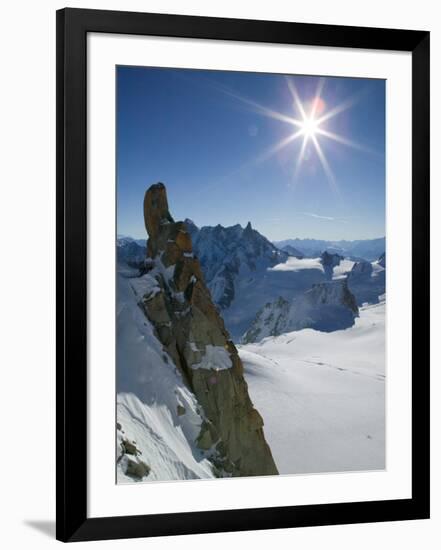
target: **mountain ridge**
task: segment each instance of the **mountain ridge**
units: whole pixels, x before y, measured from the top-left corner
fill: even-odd
[[[188,218],[183,222],[192,240],[192,253],[199,259],[204,279],[214,302],[221,312],[225,323],[234,340],[238,342],[251,325],[257,313],[265,304],[281,297],[289,301],[306,291],[313,285],[337,278],[346,277],[353,265],[366,260],[345,250],[328,248],[315,255],[301,253],[298,248],[279,249],[249,223],[244,227],[239,224],[227,227],[220,225],[199,227]],[[350,289],[356,297],[359,306],[365,302],[375,303],[384,291],[385,284],[384,273],[379,273],[380,263],[370,279],[357,277],[355,273],[351,276]],[[146,247],[129,238],[125,237],[118,242],[117,255],[119,260],[126,261],[129,253],[135,254],[136,261],[131,261],[129,265],[143,269],[143,256],[146,252]],[[384,239],[375,240],[373,249],[371,240],[343,242],[351,245],[353,251],[355,246],[369,246],[369,255],[376,261],[384,254],[385,246]],[[313,241],[309,239],[308,243],[312,242],[326,244],[332,241]],[[382,250],[377,255],[375,248]]]

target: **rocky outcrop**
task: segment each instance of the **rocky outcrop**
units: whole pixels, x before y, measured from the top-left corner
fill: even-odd
[[[192,237],[193,250],[200,262],[207,286],[216,305],[222,310],[229,308],[235,299],[238,282],[241,277],[250,277],[260,272],[263,276],[267,268],[286,261],[288,253],[277,248],[267,239],[251,226],[249,221],[244,228],[238,224],[229,227],[225,227],[219,224],[215,226],[205,226],[199,229],[195,225],[191,220],[185,220],[186,226]]]
[[[218,470],[232,476],[272,475],[278,473],[269,447],[264,436],[262,418],[251,402],[243,373],[243,366],[204,281],[199,261],[193,254],[192,241],[187,222],[175,222],[169,212],[165,185],[158,183],[150,187],[145,194],[144,205],[145,226],[148,233],[146,269],[151,280],[147,291],[142,297],[140,304],[148,318],[155,328],[158,338],[180,371],[202,407],[205,419],[197,442],[201,449],[212,452]]]
[[[381,267],[386,268],[386,254],[384,251],[383,255],[382,253],[378,259],[378,263]]]
[[[361,261],[356,262],[352,268],[348,275],[348,279],[349,281],[353,280],[368,279],[371,277],[373,269],[371,262],[363,260],[359,260]]]
[[[324,270],[325,275],[328,280],[332,280],[334,267],[338,266],[344,257],[336,253],[331,253],[325,250],[321,255],[320,260]]]
[[[267,303],[257,314],[251,326],[242,338],[242,342],[245,344],[259,341],[268,336],[277,336],[283,333],[286,327],[290,309],[290,303],[282,297],[279,297],[276,301]]]
[[[342,306],[352,312],[353,316],[358,316],[359,313],[355,298],[348,288],[347,281],[344,279],[331,282],[332,283],[322,283],[313,285],[311,289],[305,293],[305,300],[312,306],[318,307],[322,305],[337,306]]]
[[[358,313],[358,307],[355,298],[348,287],[346,279],[315,284],[310,289],[290,303],[280,297],[275,301],[267,304],[257,315],[253,323],[242,339],[243,343],[249,343],[259,341],[268,336],[277,336],[284,333],[310,328],[325,332],[344,329],[353,325]]]
[[[139,458],[142,453],[137,447],[135,441],[131,441],[123,435],[124,431],[120,423],[117,423],[117,439],[119,444],[117,448],[117,461],[125,475],[131,478],[135,481],[143,481],[149,474],[151,470],[149,465]]]
[[[371,263],[365,260],[361,260],[355,263],[347,276],[348,285],[350,290],[355,296],[358,305],[362,305],[366,303],[378,303],[381,297],[386,291],[386,283],[385,256],[383,253],[378,260]]]

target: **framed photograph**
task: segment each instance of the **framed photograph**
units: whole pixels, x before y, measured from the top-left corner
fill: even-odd
[[[429,518],[429,32],[72,9],[57,11],[57,539],[73,541]]]

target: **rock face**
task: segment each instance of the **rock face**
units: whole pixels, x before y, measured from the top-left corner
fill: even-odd
[[[244,377],[242,363],[204,282],[199,261],[193,254],[191,235],[185,222],[175,222],[169,213],[165,185],[158,183],[150,187],[145,194],[144,205],[145,224],[148,234],[146,268],[153,282],[142,298],[140,304],[148,318],[154,326],[159,339],[179,369],[201,405],[205,418],[198,440],[198,446],[204,450],[211,450],[216,458],[216,467],[225,475],[240,476],[273,475],[278,473],[263,431],[263,420],[252,404]]]
[[[348,285],[350,290],[355,296],[358,305],[362,305],[365,303],[377,303],[386,290],[386,281],[385,256],[383,253],[377,261],[371,262],[363,260],[356,262],[347,276]]]
[[[251,326],[242,338],[243,343],[245,344],[259,341],[268,336],[277,336],[283,333],[286,327],[290,310],[290,303],[282,297],[279,297],[276,301],[268,303],[258,312]]]
[[[186,226],[192,237],[193,245],[193,250],[199,259],[204,276],[214,302],[222,310],[228,309],[236,297],[236,291],[241,278],[254,276],[257,272],[263,272],[267,268],[286,261],[288,253],[278,249],[248,223],[245,228],[238,224],[228,227],[218,225],[213,227],[207,226],[198,229],[191,220],[186,220]]]
[[[355,298],[348,288],[347,281],[344,279],[335,281],[315,284],[304,294],[294,299],[291,303],[280,297],[274,302],[266,304],[259,312],[250,328],[243,336],[242,343],[249,343],[259,341],[268,336],[275,336],[285,333],[310,328],[325,332],[344,329],[353,325],[355,319],[358,315],[358,308]]]

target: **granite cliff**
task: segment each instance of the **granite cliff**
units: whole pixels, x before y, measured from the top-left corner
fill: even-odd
[[[206,286],[199,261],[193,253],[192,240],[188,227],[184,222],[175,222],[169,212],[166,189],[162,183],[157,183],[147,190],[144,200],[144,219],[148,236],[145,269],[149,282],[145,287],[139,303],[146,316],[152,324],[159,340],[179,370],[201,406],[204,420],[197,441],[199,448],[211,452],[219,475],[248,476],[278,474],[277,468],[264,435],[262,417],[252,404],[243,374],[243,364]]]

